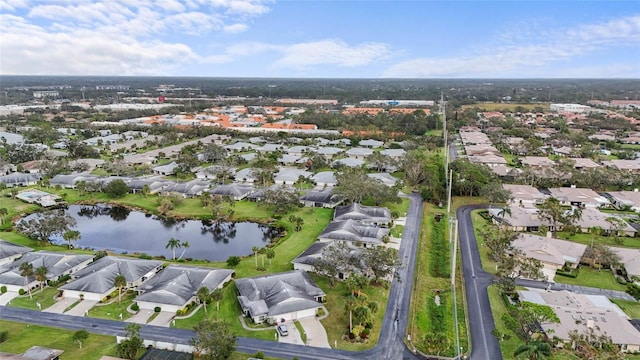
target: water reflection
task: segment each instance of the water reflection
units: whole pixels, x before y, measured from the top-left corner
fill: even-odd
[[[233,255],[250,255],[253,246],[263,247],[281,235],[280,230],[267,225],[247,222],[236,223],[223,221],[177,219],[168,217],[155,216],[119,206],[101,205],[71,205],[65,212],[77,220],[77,229],[81,234],[81,239],[74,243],[75,247],[98,249],[106,249],[121,253],[145,253],[149,255],[171,257],[173,252],[165,247],[171,237],[191,243],[189,248],[179,249],[178,253],[185,251],[184,258],[189,258],[216,261],[223,261]],[[64,243],[62,238],[52,238],[53,242]],[[34,214],[26,218],[38,216]]]

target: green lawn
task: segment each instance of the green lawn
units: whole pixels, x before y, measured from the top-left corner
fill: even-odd
[[[45,287],[42,292],[39,289],[32,293],[32,298],[30,298],[28,294],[13,299],[9,304],[9,306],[38,310],[37,303],[41,303],[41,309],[43,310],[51,306],[55,303],[54,297],[58,294],[57,288],[53,287]]]
[[[256,338],[266,340],[274,340],[275,330],[253,331],[247,330],[243,328],[238,317],[242,314],[240,306],[236,297],[237,293],[235,283],[231,282],[226,285],[223,291],[223,299],[220,303],[220,310],[218,319],[228,322],[233,333],[239,336]],[[200,308],[194,315],[186,319],[176,319],[176,327],[180,328],[191,329],[197,324],[205,319],[216,320],[216,303],[213,302],[207,306],[207,311],[205,312],[204,308]],[[247,325],[251,322],[247,319]],[[255,327],[265,327],[261,325]]]
[[[598,270],[592,269],[586,266],[582,266],[577,277],[575,278],[557,275],[554,279],[557,283],[561,283],[606,289],[622,291],[626,291],[626,286],[618,283],[614,277],[610,270]]]
[[[630,318],[635,319],[640,319],[640,303],[636,301],[632,301],[617,299],[609,299],[621,308]]]
[[[17,199],[7,196],[5,196],[10,194],[9,190],[0,191],[0,208],[6,208],[8,212],[1,221],[0,225],[0,229],[6,229],[10,227],[12,222],[11,220],[23,215],[24,214],[29,213],[39,208],[39,206],[34,204],[29,204]]]
[[[307,344],[307,336],[305,331],[301,324],[296,320],[294,320],[294,324],[296,327],[301,337],[303,344]]]
[[[619,243],[616,242],[616,240],[613,236],[609,237],[607,236],[598,236],[594,238],[591,234],[583,233],[579,233],[573,235],[567,232],[557,232],[554,237],[587,245],[591,245],[592,241],[595,244],[600,244],[608,246],[624,247],[629,248],[640,248],[640,238],[635,238],[627,237],[623,236],[618,238]]]
[[[363,291],[367,296],[368,301],[374,301],[378,302],[378,312],[374,314],[373,323],[369,339],[364,343],[353,343],[347,340],[343,340],[341,336],[348,332],[349,320],[348,313],[345,312],[345,296],[348,292],[343,282],[337,280],[334,288],[330,287],[330,283],[328,278],[310,274],[312,278],[320,288],[324,290],[326,294],[325,300],[325,306],[330,314],[321,321],[327,333],[329,344],[334,345],[337,341],[337,348],[340,349],[358,351],[369,349],[373,347],[377,344],[380,333],[380,329],[386,308],[389,290],[378,286],[369,286]]]
[[[480,212],[485,210],[474,210],[471,214],[476,240],[478,247],[482,264],[483,270],[494,275],[496,271],[496,263],[489,259],[488,253],[488,249],[484,245],[484,239],[480,232],[483,227],[490,223],[481,216],[480,217]]]
[[[450,278],[441,278],[429,276],[429,268],[431,259],[430,252],[430,241],[432,234],[431,222],[436,213],[445,213],[447,209],[441,209],[431,204],[425,203],[419,246],[417,254],[414,283],[412,296],[411,311],[407,333],[411,336],[412,344],[422,351],[427,352],[423,342],[426,334],[432,331],[439,324],[433,324],[430,317],[429,308],[433,300],[436,290],[439,290],[445,308],[445,323],[442,327],[453,344],[455,340],[453,318],[453,305]],[[460,254],[457,253],[458,265],[456,276],[456,285],[458,320],[458,330],[460,338],[460,346],[467,352],[469,348],[466,323],[464,292],[460,267]],[[453,208],[463,204],[476,202],[471,198],[459,198],[457,204],[454,200]],[[445,356],[454,355],[455,348],[451,347]],[[448,226],[445,226],[444,237],[448,238]],[[439,221],[447,222],[446,216]]]
[[[116,295],[115,299],[116,299],[113,303],[103,306],[97,305],[90,309],[87,316],[91,317],[115,320],[120,320],[119,314],[123,314],[122,320],[126,320],[133,315],[126,310],[136,296],[136,292],[130,291],[132,292],[126,294],[122,294],[121,302],[118,302]]]
[[[74,331],[60,329],[12,322],[0,320],[0,329],[9,331],[9,339],[0,345],[0,352],[21,353],[35,345],[57,349],[65,351],[59,358],[74,360],[79,359],[88,360],[99,359],[104,355],[116,356],[115,350],[116,340],[113,336],[90,334],[80,350],[78,344],[72,341]]]
[[[395,225],[391,230],[390,235],[396,238],[402,238],[402,235],[404,230],[404,226],[400,225]]]
[[[496,286],[493,285],[488,287],[488,294],[496,329],[503,334],[509,334],[511,335],[510,339],[502,341],[500,345],[503,356],[503,358],[508,359],[513,358],[513,354],[517,347],[524,342],[518,338],[509,330],[507,328],[502,320],[503,315],[507,313],[507,309],[500,295]]]

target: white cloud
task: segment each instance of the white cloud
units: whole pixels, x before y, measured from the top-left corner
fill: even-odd
[[[26,0],[0,0],[0,10],[7,11],[14,11],[19,8],[26,8],[28,5]]]
[[[502,37],[496,44],[481,44],[483,50],[475,50],[470,54],[464,56],[421,58],[412,59],[398,63],[388,68],[384,73],[385,77],[505,77],[541,76],[539,70],[552,64],[560,66],[577,58],[598,51],[614,48],[637,47],[640,42],[640,16],[631,16],[595,24],[587,24],[563,31],[544,30],[544,36],[536,35],[530,31],[514,32]],[[637,73],[638,64],[636,60],[636,66],[620,64],[616,67],[583,67],[583,76],[593,76],[597,77],[616,76],[621,68],[635,68]],[[578,70],[569,68],[568,73],[577,74]],[[596,68],[604,73],[594,74]],[[544,72],[552,76],[551,71]]]
[[[348,67],[361,66],[389,56],[390,52],[387,45],[379,43],[367,43],[351,46],[343,41],[339,40],[328,39],[319,41],[294,44],[283,48],[283,57],[278,60],[275,65],[285,67],[304,68],[310,66],[324,64],[330,64]]]
[[[234,23],[236,24],[226,25],[224,26],[223,31],[227,33],[239,33],[244,32],[248,30],[248,25],[247,25],[243,23]]]
[[[0,74],[46,74],[169,75],[173,69],[183,68],[186,63],[220,63],[232,61],[229,54],[216,55],[198,54],[187,44],[195,37],[199,38],[212,32],[240,33],[248,29],[247,20],[267,12],[270,1],[246,0],[238,1],[202,0],[179,1],[173,0],[51,0],[44,2],[37,1],[29,5],[25,0],[0,0],[0,21],[3,25],[2,40],[0,44]],[[28,8],[28,13],[24,18],[7,13],[19,7]]]

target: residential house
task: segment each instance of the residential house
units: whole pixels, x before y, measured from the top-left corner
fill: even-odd
[[[331,245],[331,242],[324,242],[316,241],[308,248],[298,256],[292,260],[294,270],[300,270],[310,272],[316,271],[314,265],[318,260],[322,259],[322,252],[326,247]]]
[[[0,176],[0,183],[5,184],[6,188],[25,186],[30,186],[35,185],[41,180],[41,176],[37,174],[16,172],[6,175]]]
[[[337,221],[352,220],[359,222],[361,225],[372,226],[389,226],[393,222],[390,210],[388,208],[373,206],[365,206],[358,203],[353,203],[350,205],[336,207],[333,220]]]
[[[253,168],[245,168],[240,170],[239,170],[235,173],[234,178],[236,182],[245,183],[254,183],[256,180],[255,171],[257,170]]]
[[[522,165],[527,166],[533,168],[544,168],[551,167],[555,166],[555,162],[546,157],[536,156],[525,156],[520,159]]]
[[[525,208],[518,206],[510,205],[507,210],[499,208],[491,208],[487,210],[492,217],[493,222],[500,227],[506,229],[514,231],[533,232],[537,232],[542,225],[547,226],[552,232],[554,229],[550,221],[542,219],[538,216],[539,210],[536,208]]]
[[[79,298],[87,300],[100,301],[118,289],[114,284],[116,276],[123,275],[126,280],[126,289],[134,289],[148,279],[153,277],[156,273],[162,269],[163,261],[113,257],[115,256],[106,256],[97,260],[85,268],[73,274],[72,277],[74,280],[58,288],[63,291],[63,296],[69,298]]]
[[[615,159],[613,160],[603,161],[602,163],[606,166],[612,168],[629,172],[636,173],[640,171],[640,161],[636,160],[627,160]]]
[[[343,166],[348,167],[355,168],[362,167],[364,164],[364,159],[352,158],[344,158],[342,159],[338,159],[334,161],[333,161],[331,166],[335,168]]]
[[[322,305],[325,295],[324,291],[317,286],[306,272],[298,270],[287,272],[234,280],[239,294],[238,298],[243,314],[256,323],[266,322],[271,323],[276,323],[282,320],[293,320],[315,316]]]
[[[274,181],[276,184],[287,185],[292,185],[297,182],[301,178],[308,178],[313,175],[313,173],[299,169],[295,168],[280,168],[278,172],[274,177]]]
[[[355,220],[345,220],[341,221],[331,221],[319,236],[318,241],[339,241],[362,247],[373,247],[381,245],[383,243],[383,239],[389,234],[389,229],[373,226],[364,225]]]
[[[384,144],[384,142],[371,139],[368,139],[364,140],[360,140],[358,144],[359,146],[369,148],[378,148],[383,146]]]
[[[164,164],[166,165],[157,166],[152,169],[154,173],[154,174],[166,176],[173,175],[175,174],[175,170],[178,166],[179,165],[175,162],[170,162],[172,163]]]
[[[33,249],[23,246],[12,243],[5,240],[0,239],[0,267],[1,267],[14,261],[19,258],[24,254],[33,251]]]
[[[549,188],[548,190],[551,196],[559,200],[561,205],[569,206],[590,207],[594,208],[611,204],[607,201],[609,200],[590,189],[571,187],[564,187],[560,188]]]
[[[363,159],[361,160],[367,159],[365,158],[373,153],[372,149],[367,148],[359,147],[355,147],[348,149],[345,153],[349,158],[358,159]]]
[[[201,268],[177,265],[169,265],[157,275],[141,284],[137,289],[139,294],[134,300],[141,309],[153,310],[158,306],[162,311],[174,313],[178,310],[184,309],[188,304],[197,301],[197,293],[200,288],[205,287],[211,292],[217,289],[221,289],[225,284],[231,280],[235,270],[221,269]]]
[[[235,182],[234,184],[224,185],[219,185],[210,191],[211,195],[214,195],[230,197],[237,201],[241,200],[247,197],[251,193],[253,192],[253,187],[250,185],[236,184]]]
[[[484,164],[491,168],[499,166],[506,166],[507,162],[503,157],[498,155],[492,154],[487,154],[485,155],[473,155],[468,157],[469,161],[473,163]]]
[[[565,265],[571,268],[576,268],[580,261],[586,250],[587,246],[579,243],[536,235],[520,233],[510,244],[516,249],[520,251],[524,257],[539,260],[543,266],[542,271],[547,281],[553,281],[557,270],[562,269]]]
[[[337,185],[337,181],[335,176],[335,172],[331,171],[326,171],[322,172],[315,173],[310,179],[316,184],[316,188],[321,189],[328,187],[333,187]]]
[[[611,191],[607,193],[613,205],[618,209],[623,209],[628,207],[632,209],[637,212],[640,212],[640,192],[636,191]]]
[[[345,151],[343,149],[335,147],[324,146],[322,147],[318,147],[316,151],[317,154],[323,156],[325,159],[330,160]]]
[[[571,347],[571,332],[576,331],[580,334],[585,334],[591,330],[597,336],[604,335],[611,338],[612,343],[618,346],[624,354],[640,351],[640,332],[632,325],[628,316],[605,296],[601,295],[589,295],[579,294],[567,291],[549,291],[533,289],[535,290],[518,290],[520,301],[525,301],[540,305],[545,305],[550,307],[558,318],[560,322],[548,322],[540,324],[543,331],[549,336],[563,340],[567,347]]]
[[[334,208],[342,202],[342,198],[337,195],[334,195],[331,188],[320,190],[312,190],[308,191],[300,197],[300,201],[304,206],[311,207]]]
[[[392,187],[402,182],[402,180],[389,174],[390,173],[369,173],[366,175],[375,180],[376,180],[389,187]]]
[[[508,191],[511,193],[511,197],[508,202],[508,203],[512,205],[516,205],[522,207],[528,207],[532,208],[541,203],[545,200],[547,196],[534,187],[528,185],[506,184],[502,184],[503,189]]]
[[[570,158],[570,160],[574,162],[574,168],[579,170],[586,169],[590,169],[599,167],[600,165],[588,158]]]
[[[6,286],[8,291],[17,292],[21,289],[25,291],[38,287],[39,283],[33,275],[26,279],[21,275],[20,266],[23,263],[31,263],[34,271],[38,268],[44,266],[48,271],[46,277],[47,281],[51,280],[55,280],[64,275],[70,275],[86,267],[93,259],[94,255],[85,255],[71,254],[56,252],[38,251],[25,253],[22,257],[15,261],[7,264],[0,267],[0,286]]]

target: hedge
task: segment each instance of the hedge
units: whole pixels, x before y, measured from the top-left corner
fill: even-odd
[[[444,216],[440,221],[432,220],[431,223],[432,229],[430,243],[430,252],[429,271],[431,276],[435,277],[446,278],[450,278],[449,259],[449,247],[448,242],[445,238],[445,231],[447,223]]]

